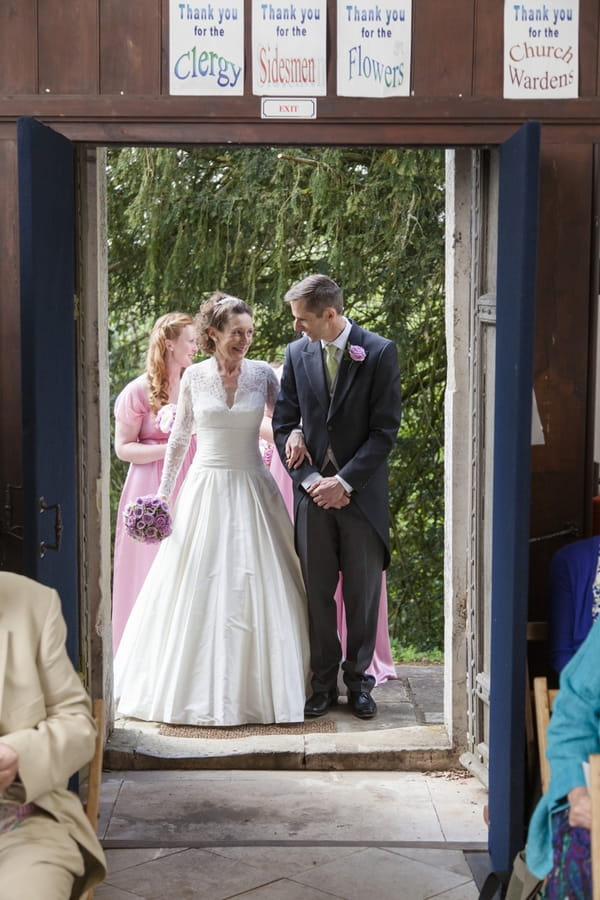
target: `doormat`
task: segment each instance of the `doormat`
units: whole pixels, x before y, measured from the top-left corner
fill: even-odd
[[[330,719],[318,719],[297,723],[262,725],[264,724],[252,724],[236,726],[205,726],[173,725],[162,723],[159,727],[159,735],[172,737],[206,739],[238,739],[259,736],[270,736],[321,733],[333,733],[337,732],[336,723]]]

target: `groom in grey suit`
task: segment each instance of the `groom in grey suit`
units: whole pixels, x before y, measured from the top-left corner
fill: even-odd
[[[337,681],[342,652],[337,631],[335,593],[340,571],[342,575],[347,631],[347,651],[342,666],[351,711],[360,718],[372,718],[377,712],[371,692],[375,679],[366,673],[374,653],[382,572],[389,563],[389,515],[387,458],[395,441],[400,422],[400,380],[395,343],[359,327],[343,315],[343,299],[340,287],[326,275],[314,274],[294,285],[283,298],[290,304],[295,330],[303,336],[287,346],[279,396],[272,419],[276,446],[294,482],[296,544],[307,592],[310,628],[312,695],[306,702],[305,716],[321,716],[338,701]]]

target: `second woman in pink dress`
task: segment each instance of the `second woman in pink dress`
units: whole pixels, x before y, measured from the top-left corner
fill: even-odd
[[[184,313],[171,312],[159,318],[154,325],[150,337],[145,372],[126,385],[115,401],[115,452],[118,458],[130,463],[120,500],[116,524],[114,553],[112,626],[113,630],[113,653],[117,650],[123,631],[140,589],[157,552],[159,544],[146,544],[132,540],[125,531],[122,514],[126,505],[137,497],[156,493],[160,483],[169,433],[179,393],[180,380],[186,368],[193,362],[197,352],[197,339],[193,316]],[[174,499],[194,455],[195,444],[192,440],[175,486]]]

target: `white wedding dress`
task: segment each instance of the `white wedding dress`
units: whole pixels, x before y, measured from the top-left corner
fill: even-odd
[[[182,378],[176,419],[169,441],[159,493],[169,497],[192,433],[196,433],[197,452],[179,493],[173,513],[173,534],[164,540],[134,605],[115,658],[115,692],[119,714],[149,721],[221,726],[249,723],[283,723],[303,721],[309,663],[308,630],[305,593],[290,520],[277,485],[260,458],[258,433],[265,407],[273,409],[279,381],[267,363],[243,360],[233,405],[229,408],[214,358],[188,367]]]

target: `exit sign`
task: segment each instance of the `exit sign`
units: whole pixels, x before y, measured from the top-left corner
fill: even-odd
[[[290,98],[280,97],[272,98],[264,97],[261,101],[261,118],[266,119],[278,118],[279,119],[316,119],[317,102],[315,98]]]

